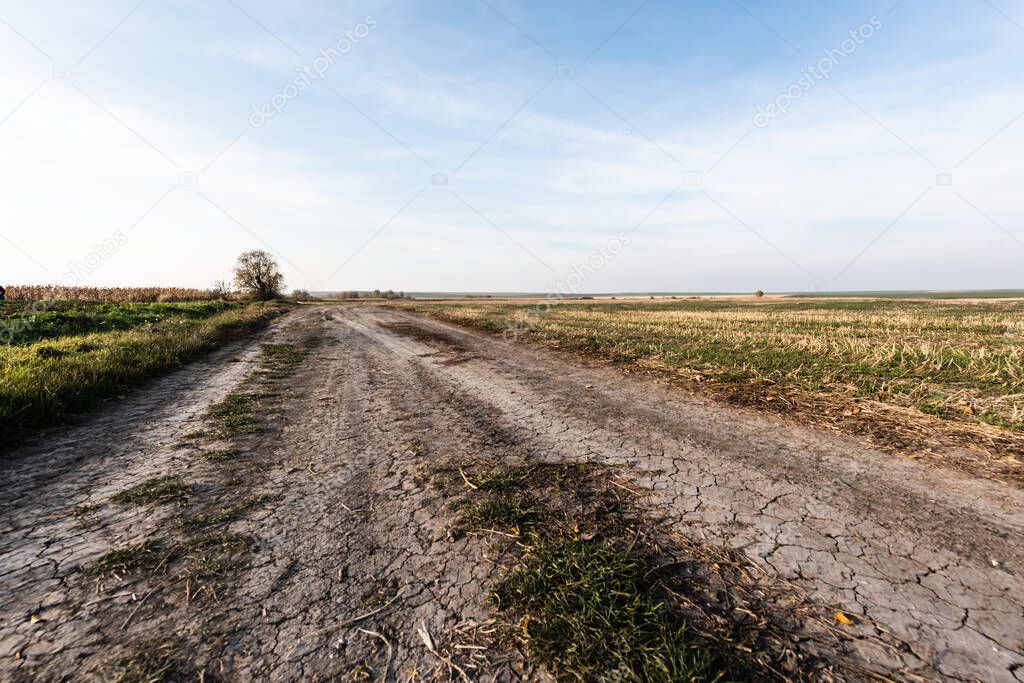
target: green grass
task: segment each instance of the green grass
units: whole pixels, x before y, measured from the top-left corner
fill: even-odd
[[[242,435],[256,433],[259,429],[259,415],[263,412],[266,402],[274,397],[274,393],[262,391],[253,392],[244,390],[239,390],[232,392],[219,402],[211,406],[207,414],[214,424],[218,436],[222,438],[231,438]]]
[[[499,467],[486,472],[479,480],[477,484],[481,490],[491,492],[510,493],[518,491],[522,488],[529,475],[527,471],[517,468]]]
[[[91,567],[92,571],[97,574],[107,576],[122,576],[145,571],[155,571],[164,565],[168,558],[168,548],[162,540],[156,539],[137,544],[111,550],[99,558]]]
[[[231,304],[216,302],[185,304],[82,304],[74,303],[99,319],[89,323],[89,331],[82,334],[64,334],[84,328],[52,321],[30,328],[37,340],[26,343],[18,336],[14,345],[0,345],[0,447],[11,446],[41,428],[59,423],[71,414],[93,408],[102,399],[119,395],[142,382],[172,370],[228,341],[236,339],[263,327],[268,321],[287,309],[279,304]],[[95,332],[109,323],[114,331]],[[160,311],[159,320],[153,319],[155,309]]]
[[[243,309],[247,304],[239,302],[213,301],[189,303],[114,303],[71,301],[53,301],[37,312],[32,310],[32,302],[5,302],[0,305],[0,324],[5,322],[14,326],[17,331],[12,340],[15,345],[26,345],[41,341],[99,333],[135,330],[140,328],[157,326],[171,320],[201,320],[226,311]],[[26,324],[26,316],[30,316],[32,323]]]
[[[682,617],[659,598],[655,585],[648,578],[647,565],[627,549],[608,542],[540,538],[531,546],[522,565],[497,583],[493,593],[501,610],[522,614],[522,634],[531,657],[550,668],[561,681],[615,680],[644,682],[744,680],[741,662],[716,652],[688,630]]]
[[[182,517],[180,521],[181,526],[187,530],[201,529],[228,523],[237,519],[246,511],[263,505],[267,500],[267,496],[251,495],[235,507],[224,509],[218,512],[210,513],[203,513]]]
[[[224,531],[207,533],[175,543],[168,543],[161,539],[155,539],[109,551],[93,563],[90,568],[93,573],[104,576],[124,576],[145,572],[155,572],[169,566],[173,563],[180,563],[174,575],[176,579],[194,581],[204,578],[221,575],[234,566],[239,556],[259,550],[259,541],[252,536]]]
[[[529,664],[542,666],[559,681],[694,681],[773,680],[771,670],[751,657],[727,618],[710,622],[707,615],[682,611],[692,587],[678,582],[660,566],[666,556],[678,556],[671,541],[640,539],[640,528],[648,528],[649,522],[636,520],[636,509],[608,484],[607,469],[590,465],[488,466],[480,461],[433,466],[430,477],[462,491],[450,506],[457,511],[452,539],[468,531],[514,531],[510,538],[501,538],[489,546],[490,559],[499,571],[490,593],[501,614],[495,642],[500,648],[523,647]],[[728,611],[727,605],[705,605],[710,612]],[[697,631],[690,624],[691,617],[713,634]],[[708,577],[716,577],[718,566],[708,569]],[[701,586],[704,578],[687,577]]]
[[[321,343],[321,339],[316,336],[310,336],[303,340],[301,347],[290,343],[276,343],[264,344],[262,348],[261,368],[257,377],[268,380],[284,379],[294,373],[298,366],[312,349],[316,348]]]
[[[274,382],[291,376],[306,357],[320,342],[320,337],[311,336],[306,338],[301,345],[286,343],[268,343],[262,345],[259,369],[249,376],[244,384],[209,409],[207,416],[213,423],[216,436],[227,439],[258,432],[261,428],[260,419],[273,401],[279,397],[280,393],[268,389]],[[221,453],[223,460],[230,456],[226,451]]]
[[[184,483],[179,477],[167,475],[150,479],[135,486],[120,492],[111,498],[115,502],[123,505],[170,504],[185,505],[194,491],[194,486]]]
[[[219,450],[213,450],[204,452],[200,457],[205,460],[211,462],[223,462],[236,459],[243,455],[242,451],[235,449],[221,449]]]
[[[475,503],[469,504],[462,509],[459,518],[459,527],[468,530],[489,529],[504,530],[513,528],[521,530],[536,521],[540,515],[540,511],[534,505],[534,501],[528,496],[503,494],[501,495],[489,496]]]

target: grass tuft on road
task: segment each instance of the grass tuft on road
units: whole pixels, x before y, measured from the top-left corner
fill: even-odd
[[[522,469],[507,467],[498,467],[487,472],[481,477],[478,483],[480,490],[501,493],[512,493],[521,490],[528,476],[528,472]]]
[[[680,616],[657,596],[654,584],[648,580],[646,564],[629,550],[609,542],[545,538],[532,543],[521,566],[499,581],[493,592],[500,609],[522,612],[522,633],[531,656],[554,671],[559,680],[678,681],[720,681],[734,666],[708,647],[707,643],[691,634]]]
[[[216,436],[223,439],[228,439],[258,432],[261,428],[260,419],[275,399],[279,398],[280,393],[268,389],[274,382],[291,376],[312,350],[322,342],[319,337],[309,336],[300,345],[289,343],[263,343],[259,367],[241,386],[209,409],[207,416],[214,424]]]
[[[207,414],[215,425],[217,435],[222,438],[230,438],[259,431],[259,416],[263,409],[265,403],[275,395],[270,392],[252,392],[239,390],[232,392],[219,402],[210,407]]]
[[[464,529],[498,529],[502,530],[512,528],[520,530],[538,520],[541,511],[535,507],[532,499],[524,496],[504,494],[485,498],[477,502],[467,505],[461,512],[459,519],[459,526]]]
[[[225,531],[204,533],[196,537],[170,544],[159,538],[137,544],[111,550],[99,558],[91,567],[91,571],[98,575],[116,577],[145,572],[155,572],[174,563],[179,563],[175,578],[181,581],[196,582],[201,579],[219,576],[237,564],[238,557],[259,550],[259,540],[251,536]]]
[[[173,504],[184,505],[188,501],[194,490],[194,486],[184,483],[179,477],[168,475],[153,478],[118,493],[111,499],[116,503],[124,505],[154,505]]]
[[[467,534],[499,534],[502,538],[488,547],[495,565],[504,568],[490,592],[502,616],[495,641],[500,647],[523,646],[528,664],[542,666],[560,681],[607,680],[645,682],[751,680],[775,678],[761,664],[752,661],[725,619],[713,620],[698,609],[694,614],[684,610],[700,591],[675,584],[659,566],[665,547],[640,534],[630,496],[608,483],[606,470],[587,465],[490,466],[479,460],[433,466],[428,473],[457,513],[450,530],[453,540]],[[708,572],[708,579],[717,582],[719,572]]]
[[[105,576],[121,576],[144,571],[155,571],[166,563],[168,556],[168,549],[162,540],[156,539],[125,547],[112,550],[103,555],[91,566],[94,573]]]
[[[322,342],[320,337],[311,335],[305,338],[300,345],[288,343],[271,343],[263,344],[262,348],[261,369],[256,373],[257,378],[267,380],[276,380],[285,378],[291,375],[310,352]]]
[[[233,460],[243,456],[243,451],[236,449],[217,449],[203,452],[200,457],[209,462],[223,462]]]
[[[268,500],[267,496],[254,494],[248,497],[237,506],[220,510],[219,512],[203,513],[182,517],[179,524],[186,530],[195,530],[228,523],[237,519],[246,511],[262,506]]]

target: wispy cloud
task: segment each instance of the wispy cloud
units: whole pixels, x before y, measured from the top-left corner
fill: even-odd
[[[638,232],[627,253],[587,284],[595,289],[798,289],[842,271],[842,287],[1005,286],[1019,269],[1024,209],[1016,197],[1024,166],[1024,75],[1008,66],[1020,58],[1016,27],[991,10],[970,14],[957,36],[932,21],[928,51],[911,6],[890,17],[880,35],[766,129],[753,125],[754,106],[792,81],[806,62],[752,20],[736,25],[713,18],[718,41],[661,44],[661,32],[679,9],[651,3],[584,67],[561,77],[551,56],[486,8],[466,14],[413,3],[394,5],[374,34],[261,128],[248,126],[249,105],[279,92],[320,46],[369,13],[302,1],[288,11],[259,1],[242,5],[266,30],[232,8],[192,2],[177,16],[153,2],[142,5],[69,78],[54,77],[54,62],[70,63],[128,13],[130,6],[67,7],[91,38],[72,45],[70,28],[24,6],[6,19],[45,53],[10,32],[0,51],[6,65],[0,90],[0,201],[10,235],[32,258],[15,253],[3,262],[7,280],[38,280],[39,263],[56,270],[110,231],[130,225],[171,188],[177,188],[139,223],[129,244],[93,275],[97,284],[156,283],[204,286],[225,274],[236,253],[263,240],[282,256],[291,285],[325,279],[365,243],[329,286],[422,289],[543,289],[556,271],[639,218],[674,187],[682,187]],[[625,18],[620,7],[601,5],[569,23],[523,26],[564,61],[584,56]],[[787,37],[806,53],[833,40],[783,7]],[[494,4],[512,22],[546,16],[564,23],[563,11],[523,2]],[[829,26],[864,20],[845,9]],[[1022,16],[1021,8],[1002,3],[1006,15]],[[956,252],[956,274],[941,264]],[[433,185],[435,173],[448,174],[448,185]],[[749,35],[763,37],[755,53]]]

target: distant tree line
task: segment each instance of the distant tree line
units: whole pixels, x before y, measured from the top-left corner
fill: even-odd
[[[407,296],[404,291],[397,292],[390,290],[383,291],[379,289],[366,292],[354,291],[344,291],[335,293],[335,297],[341,299],[356,299],[369,298],[394,300],[401,299],[412,298],[411,296]]]

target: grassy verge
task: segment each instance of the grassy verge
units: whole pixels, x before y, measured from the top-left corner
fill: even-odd
[[[98,333],[130,330],[159,324],[168,320],[200,320],[222,312],[245,308],[248,304],[239,302],[213,301],[185,303],[128,303],[68,301],[50,301],[44,306],[34,302],[12,302],[0,302],[0,323],[6,323],[12,331],[10,342],[17,345],[29,344],[44,340]]]
[[[225,343],[261,328],[285,309],[282,305],[235,305],[214,303],[164,305],[184,310],[184,315],[170,315],[171,308],[161,309],[169,315],[124,330],[60,336],[52,327],[48,328],[58,336],[28,343],[0,346],[0,447],[10,446],[38,429],[59,423],[66,415],[93,407],[99,400],[116,395],[146,380],[167,372]],[[116,316],[123,323],[124,305],[118,305]],[[140,304],[137,308],[150,310],[155,304]]]

